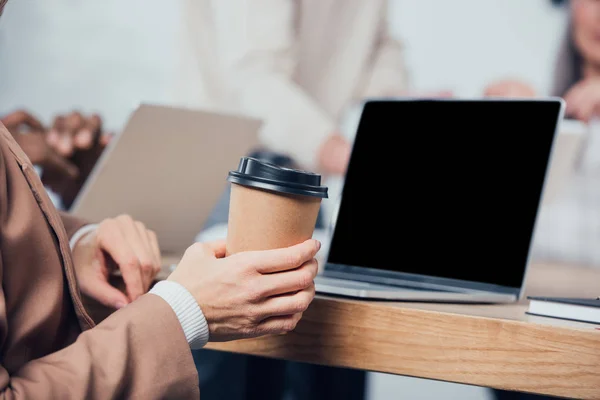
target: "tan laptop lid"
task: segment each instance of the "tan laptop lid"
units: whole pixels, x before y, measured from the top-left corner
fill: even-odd
[[[569,189],[568,183],[575,171],[580,157],[582,148],[588,135],[588,129],[586,124],[579,121],[565,119],[560,123],[553,147],[553,151],[546,180],[542,205],[548,205],[553,204]]]
[[[140,220],[157,233],[162,253],[180,255],[191,244],[207,219],[225,188],[228,171],[237,167],[240,158],[258,146],[257,135],[261,122],[250,118],[199,111],[142,104],[133,114],[122,134],[111,142],[73,204],[71,212],[92,221],[96,221],[126,213]]]

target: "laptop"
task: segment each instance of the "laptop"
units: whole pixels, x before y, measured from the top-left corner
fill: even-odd
[[[589,130],[587,124],[581,121],[570,119],[563,119],[560,124],[553,151],[546,184],[543,197],[543,206],[554,204],[564,194],[568,187],[568,182],[581,162],[583,151],[585,145],[589,139]]]
[[[232,164],[236,165],[241,157],[258,147],[258,131],[262,123],[258,120],[242,116],[154,105],[142,104],[134,111],[122,133],[109,144],[75,200],[69,212],[92,221],[97,221],[122,214],[129,214],[156,232],[166,266],[177,260],[194,241],[195,236],[207,220],[215,204],[227,185],[226,178]]]
[[[499,303],[518,301],[522,296],[534,231],[556,133],[563,114],[564,104],[558,97],[537,100],[489,99],[473,100],[439,99],[373,100],[365,103],[355,138],[324,268],[315,281],[317,292],[359,298],[413,301]]]

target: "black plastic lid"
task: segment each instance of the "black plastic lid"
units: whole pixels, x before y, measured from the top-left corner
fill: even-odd
[[[283,193],[324,198],[328,198],[328,188],[321,185],[321,176],[318,174],[294,169],[286,168],[251,157],[242,157],[237,170],[229,172],[227,180],[233,183]]]

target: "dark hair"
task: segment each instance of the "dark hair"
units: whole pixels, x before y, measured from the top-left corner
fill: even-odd
[[[573,35],[573,28],[572,23],[569,23],[561,45],[557,54],[554,71],[554,78],[552,90],[552,95],[557,96],[563,96],[569,89],[572,86],[583,78],[582,73],[582,68],[583,62],[582,57],[574,42]]]
[[[568,0],[551,0],[552,5],[555,6],[562,6],[567,4],[568,2]]]

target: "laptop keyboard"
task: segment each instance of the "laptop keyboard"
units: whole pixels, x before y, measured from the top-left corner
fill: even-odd
[[[388,291],[392,288],[400,288],[413,291],[442,292],[450,292],[450,290],[446,290],[426,288],[416,287],[408,285],[384,285],[373,283],[350,280],[330,277],[320,275],[316,277],[315,282],[316,284],[337,286],[342,286],[346,288],[355,289],[384,290]]]

